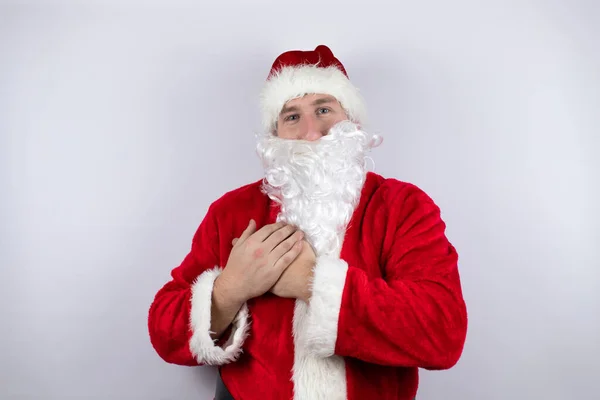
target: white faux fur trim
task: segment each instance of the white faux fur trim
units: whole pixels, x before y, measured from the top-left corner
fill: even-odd
[[[307,329],[311,329],[309,306],[301,300],[297,300],[295,305],[293,325],[295,345],[293,373],[294,393],[293,400],[347,400],[347,385],[345,365],[345,360],[341,356],[319,357],[311,353],[304,343]]]
[[[313,93],[328,94],[334,96],[346,111],[350,120],[356,123],[364,124],[366,119],[366,109],[364,101],[358,90],[344,74],[341,70],[333,66],[324,68],[313,65],[302,65],[304,66],[285,67],[275,73],[266,83],[261,93],[260,99],[263,130],[267,133],[273,133],[280,112],[285,104],[289,100]]]
[[[242,346],[248,334],[249,322],[248,306],[244,304],[232,322],[232,330],[229,339],[222,347],[215,345],[216,341],[210,337],[212,294],[215,280],[222,270],[219,266],[202,273],[196,280],[192,287],[190,321],[193,333],[188,346],[198,362],[207,365],[222,365],[235,361],[242,352]]]
[[[335,347],[337,339],[338,323],[343,291],[345,286],[348,264],[342,259],[330,257],[320,257],[317,261],[314,271],[314,275],[312,287],[312,293],[309,305],[307,324],[305,331],[304,344],[309,352],[318,357],[328,357],[334,354]]]
[[[296,301],[293,324],[295,355],[293,372],[294,392],[294,400],[347,400],[347,384],[344,358],[334,354],[341,301],[348,266],[344,261],[334,257],[321,257],[317,259],[312,287],[312,296],[308,305],[300,299]]]

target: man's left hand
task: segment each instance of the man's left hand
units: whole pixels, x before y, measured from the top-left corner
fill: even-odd
[[[300,299],[307,303],[311,296],[309,285],[313,275],[313,270],[316,260],[316,256],[310,244],[306,240],[302,240],[302,250],[295,260],[291,263],[271,289],[270,292],[280,297]]]

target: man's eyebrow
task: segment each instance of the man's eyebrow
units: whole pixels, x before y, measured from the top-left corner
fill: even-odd
[[[320,98],[316,100],[311,103],[312,106],[320,105],[330,103],[332,103],[336,100],[332,97],[323,97],[325,98]],[[296,106],[284,106],[281,111],[280,114],[285,114],[291,112],[298,112],[299,108]]]
[[[280,114],[283,114],[291,112],[298,112],[299,110],[300,109],[296,106],[284,106],[281,111]]]

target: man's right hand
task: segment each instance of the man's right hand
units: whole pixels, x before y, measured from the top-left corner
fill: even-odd
[[[300,254],[302,246],[303,233],[293,226],[282,223],[278,223],[267,225],[256,231],[256,223],[252,219],[241,236],[233,241],[234,245],[225,268],[215,282],[215,290],[239,304],[243,304],[247,300],[264,294],[274,285],[285,270]]]

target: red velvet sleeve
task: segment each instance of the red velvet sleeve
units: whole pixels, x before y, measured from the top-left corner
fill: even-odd
[[[148,324],[150,340],[155,350],[161,358],[170,363],[182,365],[221,365],[233,361],[238,357],[247,334],[248,305],[243,306],[230,326],[223,340],[215,343],[210,336],[212,290],[214,281],[224,266],[219,258],[219,239],[214,207],[211,207],[194,235],[191,248],[181,264],[171,271],[171,279],[157,293],[149,309]]]
[[[426,194],[412,185],[398,190],[389,190],[387,224],[391,224],[388,230],[392,243],[385,259],[382,278],[370,279],[364,269],[338,258],[317,258],[311,301],[309,307],[309,326],[305,332],[306,345],[314,354],[325,357],[334,354],[353,357],[368,362],[382,365],[442,369],[450,368],[458,361],[463,349],[467,327],[467,311],[463,297],[457,264],[458,260],[457,252],[445,237],[445,225],[440,216],[440,210]]]

